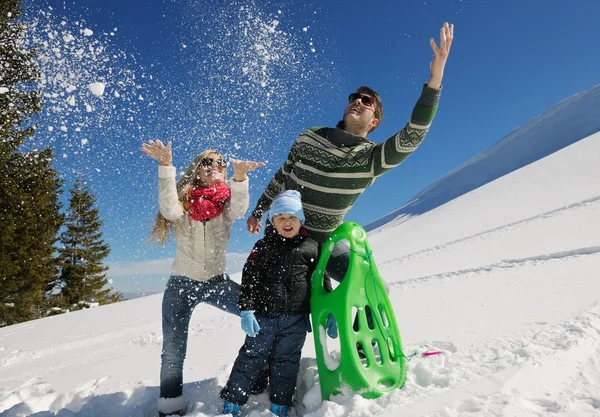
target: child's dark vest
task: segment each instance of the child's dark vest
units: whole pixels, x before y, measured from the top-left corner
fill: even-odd
[[[282,237],[272,227],[268,227],[265,233],[265,237],[259,241],[255,247],[259,249],[251,277],[246,275],[250,269],[244,268],[244,274],[242,292],[239,305],[242,310],[249,309],[255,310],[257,314],[279,314],[290,315],[310,313],[310,280],[318,259],[318,245],[316,241],[309,237],[307,232],[302,228],[300,234],[293,238],[289,239]],[[247,299],[251,299],[251,303],[245,303]]]

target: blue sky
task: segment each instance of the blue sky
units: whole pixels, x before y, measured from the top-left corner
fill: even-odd
[[[381,142],[404,126],[427,78],[432,54],[427,40],[432,36],[438,41],[439,29],[445,21],[455,24],[455,38],[446,70],[439,110],[424,144],[403,164],[383,177],[361,197],[346,218],[364,225],[398,208],[419,191],[559,101],[599,83],[600,57],[594,42],[600,5],[597,1],[479,1],[471,0],[380,2],[295,0],[281,1],[174,1],[93,0],[77,5],[71,0],[58,2],[34,0],[24,2],[28,16],[38,22],[36,40],[44,39],[50,29],[62,34],[69,29],[77,39],[57,44],[57,49],[66,48],[60,56],[45,51],[44,69],[63,81],[68,74],[74,84],[97,80],[107,85],[103,97],[84,96],[82,88],[75,104],[64,105],[67,96],[49,97],[34,144],[53,146],[57,155],[56,166],[68,185],[79,175],[86,177],[96,195],[104,224],[104,238],[111,246],[109,265],[140,263],[174,256],[174,244],[160,248],[144,243],[157,209],[155,163],[137,150],[142,142],[151,139],[173,140],[175,165],[183,168],[195,154],[210,146],[235,157],[263,160],[269,165],[251,176],[251,207],[275,171],[280,166],[297,134],[308,126],[333,126],[340,119],[348,93],[365,84],[381,93],[386,117],[369,139]],[[161,290],[164,277],[144,277],[114,277],[115,288],[126,291]],[[245,220],[234,224],[229,252],[247,253],[257,238],[245,231]],[[69,56],[77,42],[95,42],[96,52],[87,64]],[[71,29],[91,28],[93,35],[84,37]],[[85,101],[92,109],[81,108]]]

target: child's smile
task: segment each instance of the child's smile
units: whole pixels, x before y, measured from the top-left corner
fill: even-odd
[[[278,233],[282,236],[288,238],[292,238],[296,236],[299,232],[301,225],[300,220],[292,214],[281,214],[273,217],[273,224]]]

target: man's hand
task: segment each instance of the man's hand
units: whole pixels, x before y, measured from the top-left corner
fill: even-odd
[[[453,34],[454,26],[446,22],[440,30],[440,46],[438,47],[434,39],[435,38],[430,38],[430,44],[434,54],[434,57],[430,65],[431,71],[431,75],[427,84],[429,88],[440,89],[441,87],[444,70],[448,57],[453,38]]]
[[[165,146],[161,141],[157,139],[156,141],[151,140],[147,143],[143,143],[140,150],[145,153],[152,158],[157,160],[160,164],[164,166],[168,166],[172,165],[172,160],[171,141]]]
[[[241,182],[246,180],[247,178],[246,174],[252,171],[261,166],[265,166],[265,162],[243,161],[234,159],[230,159],[231,164],[232,162],[234,173],[233,180],[237,182]]]
[[[250,233],[257,234],[259,233],[262,227],[259,220],[257,220],[254,216],[250,216],[247,220],[247,228]]]

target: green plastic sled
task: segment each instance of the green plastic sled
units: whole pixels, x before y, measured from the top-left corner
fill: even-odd
[[[403,386],[406,376],[405,357],[402,350],[401,339],[396,320],[387,292],[374,262],[364,229],[356,223],[346,221],[332,233],[323,246],[323,250],[312,278],[311,311],[314,337],[322,398],[326,400],[335,394],[358,393],[366,398],[376,398],[385,393]],[[326,292],[323,285],[324,272],[334,246],[341,240],[346,240],[350,247],[350,262],[345,277],[333,292]],[[325,330],[327,316],[332,313],[337,323],[340,348],[339,358],[332,357],[327,349],[328,336]],[[367,320],[367,310],[371,312],[372,320]],[[358,325],[356,331],[353,327],[356,320]]]

